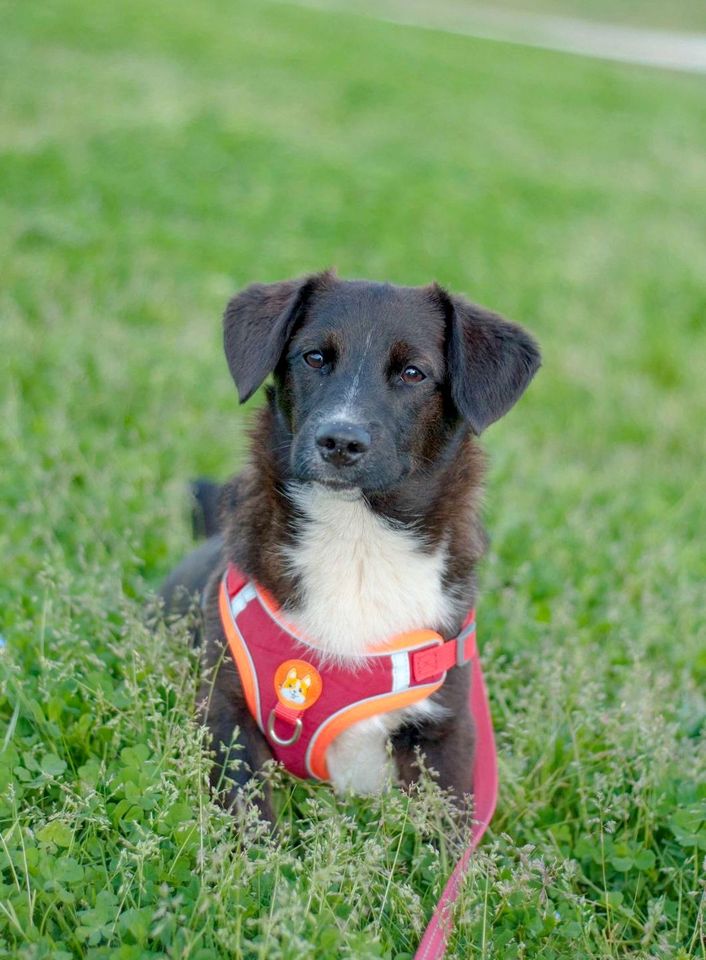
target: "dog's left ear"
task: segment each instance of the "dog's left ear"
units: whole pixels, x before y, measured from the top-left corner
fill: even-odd
[[[236,384],[241,404],[248,400],[277,365],[314,289],[332,276],[327,272],[297,279],[266,284],[254,283],[235,295],[227,305],[223,320],[224,348],[230,371]]]
[[[447,366],[451,397],[460,414],[477,434],[508,412],[521,396],[540,366],[541,358],[538,344],[523,328],[478,305],[468,302],[464,298],[451,295],[436,285],[434,292],[443,305],[447,319]]]

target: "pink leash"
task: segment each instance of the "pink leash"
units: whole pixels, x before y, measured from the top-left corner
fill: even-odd
[[[472,854],[487,829],[496,807],[498,784],[497,759],[493,727],[483,675],[477,648],[472,655],[472,672],[470,690],[470,709],[475,724],[476,742],[473,768],[474,816],[470,842],[448,880],[415,956],[415,960],[441,960],[445,955],[448,938],[451,932],[453,906],[458,897]]]

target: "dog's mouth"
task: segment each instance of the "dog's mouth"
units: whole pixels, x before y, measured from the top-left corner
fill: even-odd
[[[332,479],[319,480],[311,481],[314,485],[343,500],[356,500],[363,496],[363,492],[360,486],[340,480]]]
[[[407,456],[394,449],[388,451],[387,456],[382,456],[380,451],[374,451],[349,464],[329,463],[311,443],[307,434],[294,435],[290,451],[289,478],[299,484],[313,485],[309,489],[316,489],[349,500],[384,492],[396,487],[408,473],[411,465]]]
[[[396,488],[409,472],[408,468],[403,469],[391,476],[387,477],[361,471],[352,471],[347,475],[348,471],[336,473],[317,465],[312,469],[294,473],[294,479],[301,484],[309,484],[314,488],[341,499],[353,500],[387,492]]]

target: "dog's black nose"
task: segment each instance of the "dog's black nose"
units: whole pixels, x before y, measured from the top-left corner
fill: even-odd
[[[363,428],[351,423],[341,421],[339,422],[326,422],[320,425],[316,432],[315,440],[322,458],[327,462],[338,467],[350,466],[357,461],[366,453],[370,446],[371,440],[369,433]]]

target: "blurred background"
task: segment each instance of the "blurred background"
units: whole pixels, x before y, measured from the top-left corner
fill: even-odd
[[[151,576],[181,543],[176,524],[184,478],[196,472],[222,474],[232,468],[241,444],[233,393],[220,352],[219,316],[228,295],[251,280],[273,280],[332,265],[342,274],[416,284],[435,279],[530,326],[544,344],[547,367],[518,414],[495,430],[501,463],[515,456],[548,484],[576,483],[582,494],[625,473],[625,485],[643,479],[645,443],[655,444],[648,472],[659,471],[669,502],[689,477],[678,458],[692,458],[704,409],[700,385],[704,303],[704,77],[624,65],[384,22],[385,15],[450,22],[454,30],[511,9],[510,0],[490,9],[463,3],[378,5],[379,19],[361,1],[295,4],[211,1],[178,4],[127,0],[105,5],[66,1],[4,6],[2,48],[6,81],[2,104],[3,343],[14,364],[4,428],[11,461],[19,464],[15,504],[31,512],[31,443],[41,448],[36,503],[60,526],[77,483],[106,480],[90,494],[101,523],[135,526],[145,571]],[[606,19],[646,27],[704,29],[704,5],[696,0],[663,5],[646,0],[609,4],[547,0],[533,12]]]
[[[222,353],[220,317],[227,298],[241,286],[335,266],[341,275],[423,285],[433,279],[530,327],[544,347],[544,368],[520,405],[484,438],[491,457],[487,511],[493,544],[482,574],[482,629],[504,762],[504,793],[496,829],[546,848],[547,823],[562,819],[550,852],[580,862],[588,880],[566,880],[573,894],[595,898],[597,957],[650,948],[664,934],[663,950],[696,950],[703,848],[663,829],[652,802],[663,782],[668,808],[700,803],[688,837],[703,829],[703,797],[687,795],[703,771],[703,684],[706,679],[704,461],[706,443],[706,77],[702,71],[706,9],[702,0],[549,0],[476,6],[461,0],[263,2],[259,0],[0,3],[3,94],[0,103],[0,348],[1,626],[21,665],[22,684],[5,686],[4,716],[30,756],[47,746],[70,765],[113,756],[140,734],[126,706],[112,708],[74,687],[83,670],[109,667],[119,689],[138,629],[129,617],[190,545],[185,482],[194,475],[226,476],[242,462],[247,411],[239,410]],[[604,868],[574,844],[603,820],[623,824],[628,842],[643,844],[668,867]],[[632,812],[591,812],[588,794],[634,796]],[[34,809],[39,821],[62,808],[49,792]],[[604,884],[632,907],[613,914]],[[679,70],[648,66],[668,56]],[[580,43],[593,57],[561,52]]]

